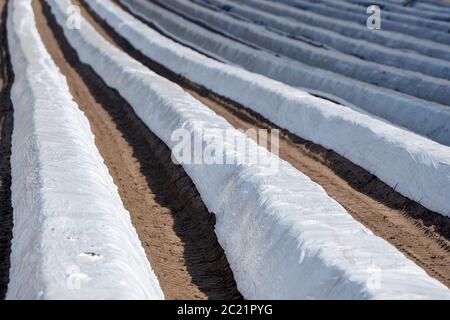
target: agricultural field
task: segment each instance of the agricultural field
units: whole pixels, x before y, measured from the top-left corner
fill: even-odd
[[[396,299],[450,300],[450,1],[427,0],[0,0],[0,298],[10,300],[247,300],[346,299],[353,300]]]

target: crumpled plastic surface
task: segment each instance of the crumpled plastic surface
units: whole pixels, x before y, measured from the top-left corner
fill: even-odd
[[[163,295],[132,224],[128,213],[124,208],[117,189],[95,145],[88,121],[71,97],[66,80],[49,55],[38,33],[30,0],[9,0],[8,39],[15,79],[12,91],[12,100],[14,108],[14,125],[12,141],[12,198],[14,222],[12,246],[10,281],[6,299],[162,299]]]
[[[418,202],[433,211],[450,216],[450,203],[447,198],[450,193],[450,148],[403,129],[394,126],[373,117],[313,96],[284,84],[239,68],[215,61],[177,43],[157,33],[115,6],[106,7],[97,5],[95,1],[87,2],[120,34],[128,39],[133,45],[147,56],[175,72],[224,96],[236,101],[262,115],[276,124],[303,138],[307,139],[333,150],[375,175],[381,180],[405,196]]]
[[[252,48],[205,29],[148,1],[142,0],[127,0],[122,3],[132,3],[137,12],[179,41],[228,63],[240,66],[249,71],[257,73],[282,82],[294,87],[304,88],[318,94],[343,103],[357,107],[412,131],[428,137],[442,144],[450,145],[450,107],[428,101],[359,81],[328,71],[306,65],[299,62],[277,57],[273,54]]]
[[[220,164],[183,164],[184,169],[194,182],[207,208],[217,216],[216,233],[231,266],[240,292],[247,298],[253,299],[306,298],[355,298],[366,299],[389,298],[450,298],[450,291],[442,284],[428,275],[384,240],[375,236],[366,228],[351,217],[342,206],[328,196],[322,188],[293,167],[257,145],[208,108],[188,94],[180,87],[157,75],[104,40],[83,18],[80,30],[64,29],[65,34],[83,62],[89,64],[104,80],[109,86],[116,89],[129,102],[143,122],[172,149],[176,143],[171,138],[173,132],[182,127],[193,135],[200,136],[195,124],[202,123],[204,128],[212,128],[228,130],[248,141],[248,153],[266,152],[271,164],[278,162],[279,170],[277,174],[269,174],[265,165],[240,163],[226,165]],[[64,24],[68,0],[49,0],[50,5],[61,26]],[[111,2],[103,0],[88,0],[96,12],[108,15],[108,8],[115,8]],[[200,140],[204,148],[217,149],[216,141],[209,136]],[[236,157],[241,150],[232,150],[230,157]]]

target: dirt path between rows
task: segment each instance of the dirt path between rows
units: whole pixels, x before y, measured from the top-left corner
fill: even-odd
[[[209,214],[192,182],[180,166],[174,165],[171,160],[170,151],[145,125],[134,113],[132,109],[116,90],[109,88],[95,73],[89,66],[81,63],[75,51],[71,48],[45,2],[33,1],[39,31],[47,48],[63,73],[67,78],[72,95],[89,120],[97,146],[118,188],[125,206],[130,213],[134,225],[167,299],[226,299],[241,298],[224,253],[217,241],[214,231],[214,215]]]
[[[285,130],[281,130],[280,139],[280,156],[324,188],[328,194],[336,200],[357,220],[393,245],[400,251],[424,269],[429,274],[450,287],[450,219],[428,210],[415,202],[404,197],[373,175],[332,151],[293,135]],[[116,33],[102,20],[84,4],[83,14],[99,32],[106,36],[111,42],[159,74],[177,83],[199,100],[223,117],[235,127],[243,129],[256,128],[280,128],[243,106],[193,83],[149,59],[135,49],[123,38]],[[156,27],[140,19],[154,29]]]
[[[0,19],[0,299],[4,299],[6,295],[9,279],[11,246],[13,223],[13,211],[11,203],[11,166],[10,162],[11,152],[11,141],[13,126],[13,110],[10,96],[10,92],[13,81],[13,76],[12,67],[9,60],[9,56],[7,40],[6,27],[7,11],[6,0],[0,0],[0,10],[1,14]]]

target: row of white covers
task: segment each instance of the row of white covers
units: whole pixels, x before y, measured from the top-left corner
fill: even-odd
[[[104,80],[109,86],[116,89],[128,101],[145,124],[172,149],[178,144],[172,138],[173,132],[181,128],[187,130],[192,137],[201,137],[201,146],[212,151],[222,149],[220,134],[226,130],[232,133],[224,143],[229,146],[238,138],[248,141],[246,152],[264,154],[269,161],[265,164],[239,162],[241,150],[232,148],[228,158],[237,160],[232,164],[197,164],[183,163],[183,167],[195,184],[208,209],[217,216],[216,233],[231,266],[239,289],[246,298],[396,298],[448,298],[450,293],[445,286],[429,276],[385,241],[375,236],[366,228],[352,218],[345,209],[327,195],[322,188],[300,172],[255,143],[178,86],[159,76],[106,41],[83,18],[80,30],[65,27],[66,9],[70,0],[50,0],[51,7],[68,40],[77,51],[82,61],[90,65]],[[154,41],[173,50],[180,50],[178,57],[187,53],[169,40],[158,35],[109,1],[87,0],[88,4],[120,33],[131,39],[139,35],[141,42],[148,45],[147,38],[155,37]],[[214,128],[206,137],[199,131],[206,128]],[[275,175],[267,170],[278,166],[278,171]],[[171,50],[159,52],[160,56],[169,55]]]
[[[88,121],[72,98],[66,81],[44,46],[37,30],[31,0],[11,0],[8,9],[8,40],[15,77],[11,95],[14,111],[14,125],[12,141],[12,200],[14,220],[10,277],[7,299],[163,299],[163,293],[147,259],[138,237],[111,177],[96,147]]]

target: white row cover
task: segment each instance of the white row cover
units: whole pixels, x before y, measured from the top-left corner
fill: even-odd
[[[255,0],[233,0],[233,3],[242,3],[248,5],[258,10],[262,10],[272,15],[276,15],[283,18],[288,22],[300,22],[315,27],[338,33],[354,39],[362,39],[372,43],[376,43],[390,48],[399,49],[408,49],[403,51],[408,54],[408,50],[415,51],[427,56],[438,58],[447,62],[450,58],[450,47],[445,45],[423,39],[419,41],[415,37],[386,30],[382,30],[382,32],[371,32],[366,26],[355,23],[317,14],[313,12],[299,9],[278,2]],[[201,0],[205,2],[210,2],[210,0]]]
[[[132,106],[144,123],[172,149],[177,144],[171,138],[174,131],[182,127],[194,136],[200,137],[200,142],[204,149],[215,151],[221,148],[219,136],[212,132],[207,136],[200,135],[199,126],[233,133],[224,143],[232,149],[226,156],[236,160],[235,164],[183,164],[184,169],[194,182],[205,204],[217,217],[216,233],[230,263],[240,292],[247,298],[255,299],[300,298],[358,298],[365,299],[388,298],[450,298],[450,291],[406,258],[387,242],[377,237],[350,216],[345,209],[327,195],[322,188],[300,172],[255,143],[178,86],[152,72],[144,66],[107,42],[83,18],[80,30],[64,28],[65,34],[84,62],[90,65],[111,87],[116,89]],[[156,36],[109,1],[101,0],[88,0],[88,4],[101,16],[113,19],[117,28],[132,31],[136,28],[146,32],[151,37]],[[242,163],[238,160],[242,151],[231,146],[236,136],[246,140],[249,153],[264,153],[269,159],[267,165]],[[62,27],[66,20],[65,10],[70,0],[49,0],[53,11]],[[167,39],[155,37],[155,41],[167,46]],[[268,166],[273,168],[279,165],[278,174],[268,172]],[[173,49],[177,49],[176,45],[169,45]]]
[[[266,29],[259,25],[231,17],[225,14],[188,1],[180,0],[169,0],[161,3],[186,17],[205,24],[214,30],[225,33],[235,39],[294,60],[310,66],[333,72],[353,79],[400,92],[426,100],[450,106],[450,81],[428,76],[423,74],[368,61],[357,57],[332,50],[325,49],[310,43],[289,38]]]
[[[366,8],[371,5],[381,5],[382,10],[405,13],[413,16],[420,17],[428,19],[432,19],[440,21],[450,21],[450,13],[443,10],[441,10],[438,12],[429,11],[417,8],[416,6],[406,6],[397,4],[391,0],[378,0],[374,1],[368,0],[351,0],[347,1]],[[442,6],[446,6],[443,2]],[[334,3],[338,1],[333,0]],[[321,0],[326,1],[328,0]],[[446,1],[444,0],[442,2]]]
[[[415,132],[431,138],[440,143],[450,145],[450,111],[449,107],[359,81],[325,70],[309,66],[296,61],[278,57],[274,55],[248,46],[222,36],[185,19],[148,1],[140,0],[129,0],[123,2],[131,4],[135,11],[181,42],[196,48],[200,51],[242,67],[249,71],[261,74],[295,87],[301,87],[340,102],[344,101],[398,125],[405,127]]]
[[[403,12],[400,12],[396,10],[388,3],[378,0],[373,1],[361,0],[356,0],[359,4],[352,3],[354,0],[349,3],[337,0],[320,0],[316,2],[322,3],[333,8],[358,14],[363,17],[367,18],[368,15],[366,11],[367,7],[371,5],[377,5],[381,6],[383,18],[381,18],[392,22],[409,25],[420,27],[426,29],[435,30],[447,33],[450,31],[450,27],[448,23],[444,21],[438,21],[423,17],[417,16]],[[316,0],[305,0],[313,3]],[[409,8],[407,7],[401,6],[400,8]]]
[[[415,3],[414,2],[414,7],[420,10],[422,10],[432,12],[444,12],[448,14],[450,14],[450,4],[448,1],[444,0],[421,0]],[[396,3],[403,5],[405,0],[391,0]]]
[[[268,78],[231,66],[215,61],[164,37],[128,14],[113,6],[107,10],[91,1],[87,2],[120,34],[128,39],[132,45],[149,57],[173,71],[217,93],[240,103],[267,118],[277,125],[301,137],[312,141],[333,150],[372,173],[402,194],[443,215],[450,216],[450,203],[447,198],[450,193],[450,148],[353,110],[316,97]]]
[[[228,14],[252,21],[260,25],[264,25],[267,29],[274,30],[281,34],[307,41],[310,39],[318,46],[324,46],[330,52],[334,52],[332,49],[371,61],[378,63],[412,71],[420,72],[431,76],[450,80],[450,62],[445,61],[411,51],[400,50],[387,47],[371,41],[359,39],[355,37],[353,32],[351,36],[342,35],[336,31],[332,31],[319,27],[306,24],[297,19],[296,21],[285,16],[278,16],[272,13],[263,11],[264,7],[272,4],[263,2],[259,0],[239,0],[235,2],[219,0],[198,0],[198,3],[202,3],[214,6],[221,9]],[[288,9],[292,14],[295,10]],[[363,31],[367,34],[367,28]],[[274,10],[276,14],[279,11]],[[307,14],[302,11],[301,14]]]
[[[12,141],[12,200],[14,220],[10,277],[7,299],[162,299],[163,295],[133,226],[128,213],[123,206],[116,187],[95,145],[88,121],[73,100],[66,81],[44,46],[36,28],[31,0],[9,0],[8,39],[15,78],[12,90],[12,100],[14,108],[14,127]]]
[[[425,39],[439,43],[450,45],[450,35],[448,32],[450,28],[448,24],[443,23],[443,30],[428,29],[427,27],[414,24],[414,22],[410,23],[398,22],[382,18],[382,27],[381,31],[386,30],[397,32],[416,37],[418,41]],[[352,12],[347,9],[340,9],[321,3],[314,3],[304,0],[276,0],[279,2],[285,3],[304,10],[308,10],[322,15],[336,18],[351,23],[355,22],[361,25],[366,26],[368,15],[364,15]],[[371,32],[371,30],[367,30],[367,32]]]

